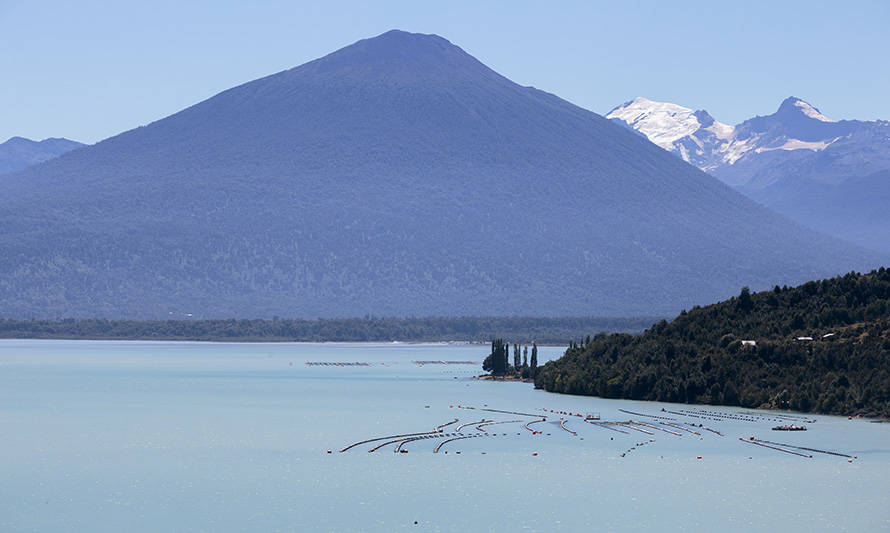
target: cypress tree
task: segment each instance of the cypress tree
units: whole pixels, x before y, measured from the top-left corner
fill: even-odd
[[[530,363],[531,377],[534,378],[536,374],[537,366],[537,354],[538,350],[537,349],[536,342],[533,341],[533,345],[532,350]]]
[[[502,362],[503,367],[503,371],[502,375],[506,375],[510,367],[509,362],[509,343],[504,343],[501,347],[501,356],[503,363]]]
[[[514,368],[518,373],[521,369],[521,361],[520,348],[519,344],[514,344]]]
[[[483,369],[490,368],[492,375],[497,376],[501,376],[505,375],[508,367],[508,356],[507,349],[502,339],[494,339],[492,342],[491,353],[486,359],[483,365]]]

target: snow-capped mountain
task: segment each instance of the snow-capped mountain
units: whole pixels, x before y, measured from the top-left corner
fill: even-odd
[[[674,104],[637,98],[610,111],[606,117],[646,136],[649,140],[760,202],[806,225],[874,249],[890,251],[890,209],[885,208],[890,184],[890,121],[832,120],[814,106],[798,98],[788,97],[772,115],[754,117],[734,126],[717,122],[704,110],[697,111]],[[861,214],[866,212],[870,213],[867,225]]]
[[[639,97],[610,111],[605,117],[642,133],[652,142],[669,151],[676,153],[686,161],[706,171],[711,169],[727,159],[725,152],[731,140],[734,127],[715,121],[705,110],[697,111],[671,103],[654,101]]]
[[[802,172],[810,179],[825,183],[839,183],[849,178],[865,176],[890,167],[890,121],[833,121],[812,105],[796,97],[788,97],[772,115],[755,117],[735,126],[720,123],[704,110],[697,111],[671,103],[657,102],[640,97],[625,103],[609,112],[606,117],[639,131],[659,146],[678,155],[686,161],[716,176],[732,186],[746,190],[771,186],[790,173],[799,178]],[[857,158],[854,151],[868,151],[870,156]],[[816,155],[826,151],[831,154],[820,156]]]

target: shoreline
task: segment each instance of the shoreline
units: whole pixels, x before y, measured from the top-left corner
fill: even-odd
[[[472,346],[489,346],[489,341],[449,340],[434,341],[410,340],[337,340],[333,341],[317,340],[296,340],[292,339],[252,337],[248,338],[209,338],[157,337],[126,337],[92,336],[0,336],[0,341],[26,340],[35,341],[103,341],[132,342],[173,342],[196,343],[233,344],[326,344],[330,345],[339,344],[366,344],[399,346],[400,345],[430,345],[453,346],[463,345]],[[568,345],[561,343],[538,343],[538,346],[547,347],[564,347]]]
[[[699,407],[716,407],[734,409],[744,409],[762,412],[769,412],[785,414],[792,413],[806,415],[813,415],[866,420],[872,423],[890,423],[890,418],[884,417],[878,414],[861,413],[841,414],[826,413],[815,411],[808,412],[778,409],[760,406],[756,407],[748,407],[718,404],[685,403],[676,405],[683,405]],[[516,382],[534,384],[534,379],[511,376],[498,377],[484,374],[471,377],[472,380],[498,382]],[[655,400],[636,400],[628,398],[607,398],[596,396],[571,394],[539,389],[549,393],[567,397],[594,398],[606,400],[627,401],[653,403],[666,403]]]

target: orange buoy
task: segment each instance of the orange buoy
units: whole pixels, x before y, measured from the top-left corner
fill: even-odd
[[[697,459],[702,459],[702,456],[697,456]]]
[[[332,450],[327,450],[327,453],[330,454],[332,453]]]
[[[536,452],[535,452],[531,455],[536,456],[539,454]]]

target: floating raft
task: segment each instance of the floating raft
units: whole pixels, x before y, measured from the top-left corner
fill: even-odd
[[[777,431],[805,431],[808,429],[804,426],[786,425],[779,425],[781,426],[776,426],[771,429]]]

